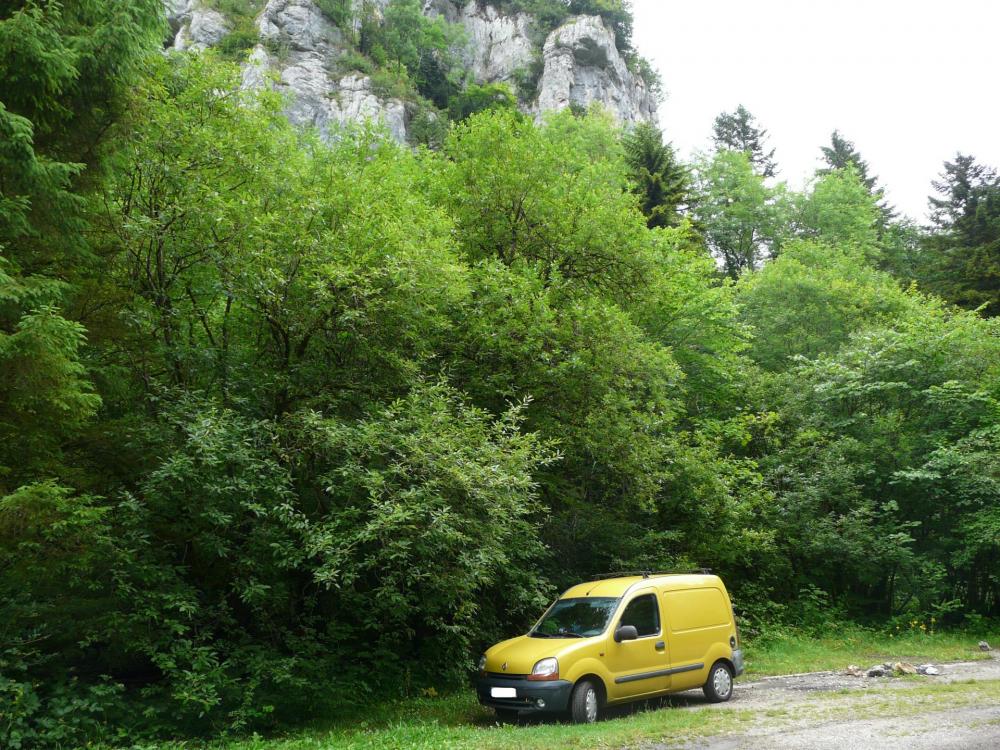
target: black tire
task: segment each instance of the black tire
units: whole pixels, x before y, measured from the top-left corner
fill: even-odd
[[[574,723],[592,723],[596,722],[602,710],[602,692],[599,686],[590,680],[583,680],[575,686],[571,696],[570,705],[571,718]]]
[[[725,662],[715,662],[709,673],[708,678],[703,687],[703,691],[707,699],[714,703],[729,701],[733,694],[733,671]]]
[[[495,708],[495,713],[498,721],[502,724],[515,724],[518,722],[519,712],[515,709],[511,709]]]

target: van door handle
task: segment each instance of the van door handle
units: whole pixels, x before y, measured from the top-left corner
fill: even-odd
[[[657,650],[661,650],[665,649],[665,642],[661,640],[661,641],[656,642],[655,647]]]

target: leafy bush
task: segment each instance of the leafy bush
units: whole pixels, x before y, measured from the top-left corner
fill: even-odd
[[[517,112],[517,101],[507,86],[502,84],[496,84],[478,85],[471,82],[464,90],[452,96],[449,102],[449,115],[453,121],[459,121],[479,112],[491,110],[509,110],[513,112]]]
[[[259,40],[258,30],[253,26],[241,26],[230,31],[216,46],[223,58],[236,61],[242,61]]]
[[[352,24],[354,20],[354,3],[350,0],[314,0],[316,5],[324,15],[325,15],[335,24],[342,29],[347,30],[351,29]]]
[[[372,75],[375,71],[375,67],[371,60],[359,52],[352,50],[344,52],[336,61],[337,70],[342,73],[357,72],[367,75]]]
[[[231,26],[230,30],[217,46],[218,51],[225,59],[240,62],[246,57],[247,52],[259,42],[259,31],[256,24],[256,17],[264,6],[263,0],[212,0],[212,5],[227,18]]]
[[[450,96],[458,89],[462,73],[457,67],[457,51],[465,41],[464,30],[461,25],[448,23],[442,16],[431,18],[424,15],[422,3],[417,0],[391,0],[384,10],[380,19],[374,8],[366,7],[362,15],[359,45],[361,52],[369,56],[377,63],[395,69],[397,75],[409,78],[420,93],[440,108],[446,107]]]
[[[408,131],[409,140],[413,145],[424,146],[433,150],[438,150],[442,148],[447,137],[449,127],[448,119],[434,109],[427,107],[419,110],[409,122]]]
[[[418,95],[405,69],[392,67],[390,68],[379,68],[371,76],[372,90],[379,96],[385,98],[393,98],[405,100],[415,99]]]

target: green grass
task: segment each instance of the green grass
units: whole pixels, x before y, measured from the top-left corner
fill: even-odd
[[[703,707],[679,710],[687,702],[681,697],[616,709],[609,719],[587,727],[552,720],[538,721],[519,726],[497,725],[492,713],[478,705],[471,689],[443,697],[414,698],[380,704],[352,717],[339,718],[284,737],[220,741],[207,744],[188,743],[156,745],[146,750],[365,750],[486,750],[506,748],[618,748],[737,731],[761,722],[776,723],[814,716],[825,720],[858,716],[904,715],[1000,699],[1000,682],[913,685],[904,691],[882,692],[843,690],[815,693],[792,710],[773,706],[747,710],[735,703],[721,711]],[[829,637],[813,638],[789,631],[772,637],[760,646],[746,644],[749,677],[843,668],[852,663],[865,665],[890,659],[916,662],[966,660],[985,657],[976,647],[982,636],[959,633],[922,634],[918,632],[895,636],[851,627]]]
[[[746,647],[747,673],[748,677],[843,669],[851,663],[865,668],[887,660],[917,663],[982,659],[989,656],[978,650],[978,641],[984,639],[995,644],[1000,640],[1000,632],[989,635],[974,635],[959,631],[939,632],[931,635],[915,629],[892,634],[850,626],[841,628],[828,636],[814,637],[791,631],[786,631],[757,645],[751,643]]]
[[[514,748],[619,748],[659,739],[681,736],[689,738],[737,728],[752,719],[752,712],[737,710],[720,712],[703,709],[689,711],[655,710],[660,705],[618,710],[617,718],[585,726],[550,720],[515,726],[497,724],[491,712],[481,708],[470,693],[441,698],[409,701],[405,707],[389,706],[385,716],[361,719],[350,725],[310,731],[282,739],[257,739],[221,742],[207,746],[215,750],[495,750]],[[158,745],[156,750],[189,750],[193,745]]]
[[[789,709],[769,707],[743,710],[735,703],[723,710],[703,707],[681,710],[682,698],[640,707],[594,725],[579,726],[553,721],[517,726],[499,726],[466,695],[416,701],[390,709],[387,715],[371,722],[359,720],[355,725],[305,732],[289,738],[223,741],[206,746],[212,750],[494,750],[510,748],[567,750],[577,748],[622,748],[658,742],[689,742],[693,738],[747,730],[765,724],[772,728],[783,723],[914,716],[968,706],[987,705],[1000,701],[1000,680],[916,686],[906,690],[817,692]],[[159,745],[154,750],[192,750],[196,745]]]

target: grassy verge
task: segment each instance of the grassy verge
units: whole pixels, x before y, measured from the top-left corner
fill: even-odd
[[[547,721],[515,726],[496,724],[491,712],[481,709],[472,696],[463,694],[438,699],[409,701],[406,707],[386,707],[392,719],[360,720],[353,725],[302,733],[285,739],[256,739],[218,743],[208,746],[214,750],[496,750],[547,748],[551,749],[627,747],[654,740],[679,736],[690,738],[733,729],[753,719],[753,712],[737,710],[717,711],[702,709],[692,711],[648,710],[622,711],[618,717],[592,725],[578,726],[559,721]],[[188,750],[191,745],[162,745],[155,750]]]
[[[221,741],[204,746],[190,743],[159,745],[147,750],[188,750],[204,747],[214,750],[487,750],[506,748],[621,748],[653,742],[684,740],[753,727],[762,721],[770,723],[812,716],[826,720],[856,716],[905,716],[915,712],[1000,700],[1000,682],[916,686],[905,691],[905,700],[896,695],[848,692],[817,693],[790,712],[779,707],[744,709],[734,702],[721,711],[706,707],[678,710],[652,703],[618,710],[607,720],[589,727],[548,720],[519,726],[498,726],[491,712],[479,706],[470,690],[435,698],[416,698],[380,704],[360,713],[282,738]],[[985,657],[976,647],[982,636],[959,633],[910,633],[896,636],[853,628],[819,639],[788,631],[772,637],[760,645],[747,644],[749,677],[844,668],[849,662],[865,665],[890,659],[916,662],[966,660]],[[1000,642],[1000,632],[992,640]]]
[[[863,667],[889,660],[917,663],[971,660],[989,657],[978,649],[978,641],[984,638],[997,646],[1000,641],[1000,633],[978,635],[959,631],[939,632],[930,634],[917,630],[893,634],[853,627],[843,627],[827,636],[815,637],[792,631],[785,631],[758,644],[750,643],[746,647],[748,677],[842,669],[852,663]]]

